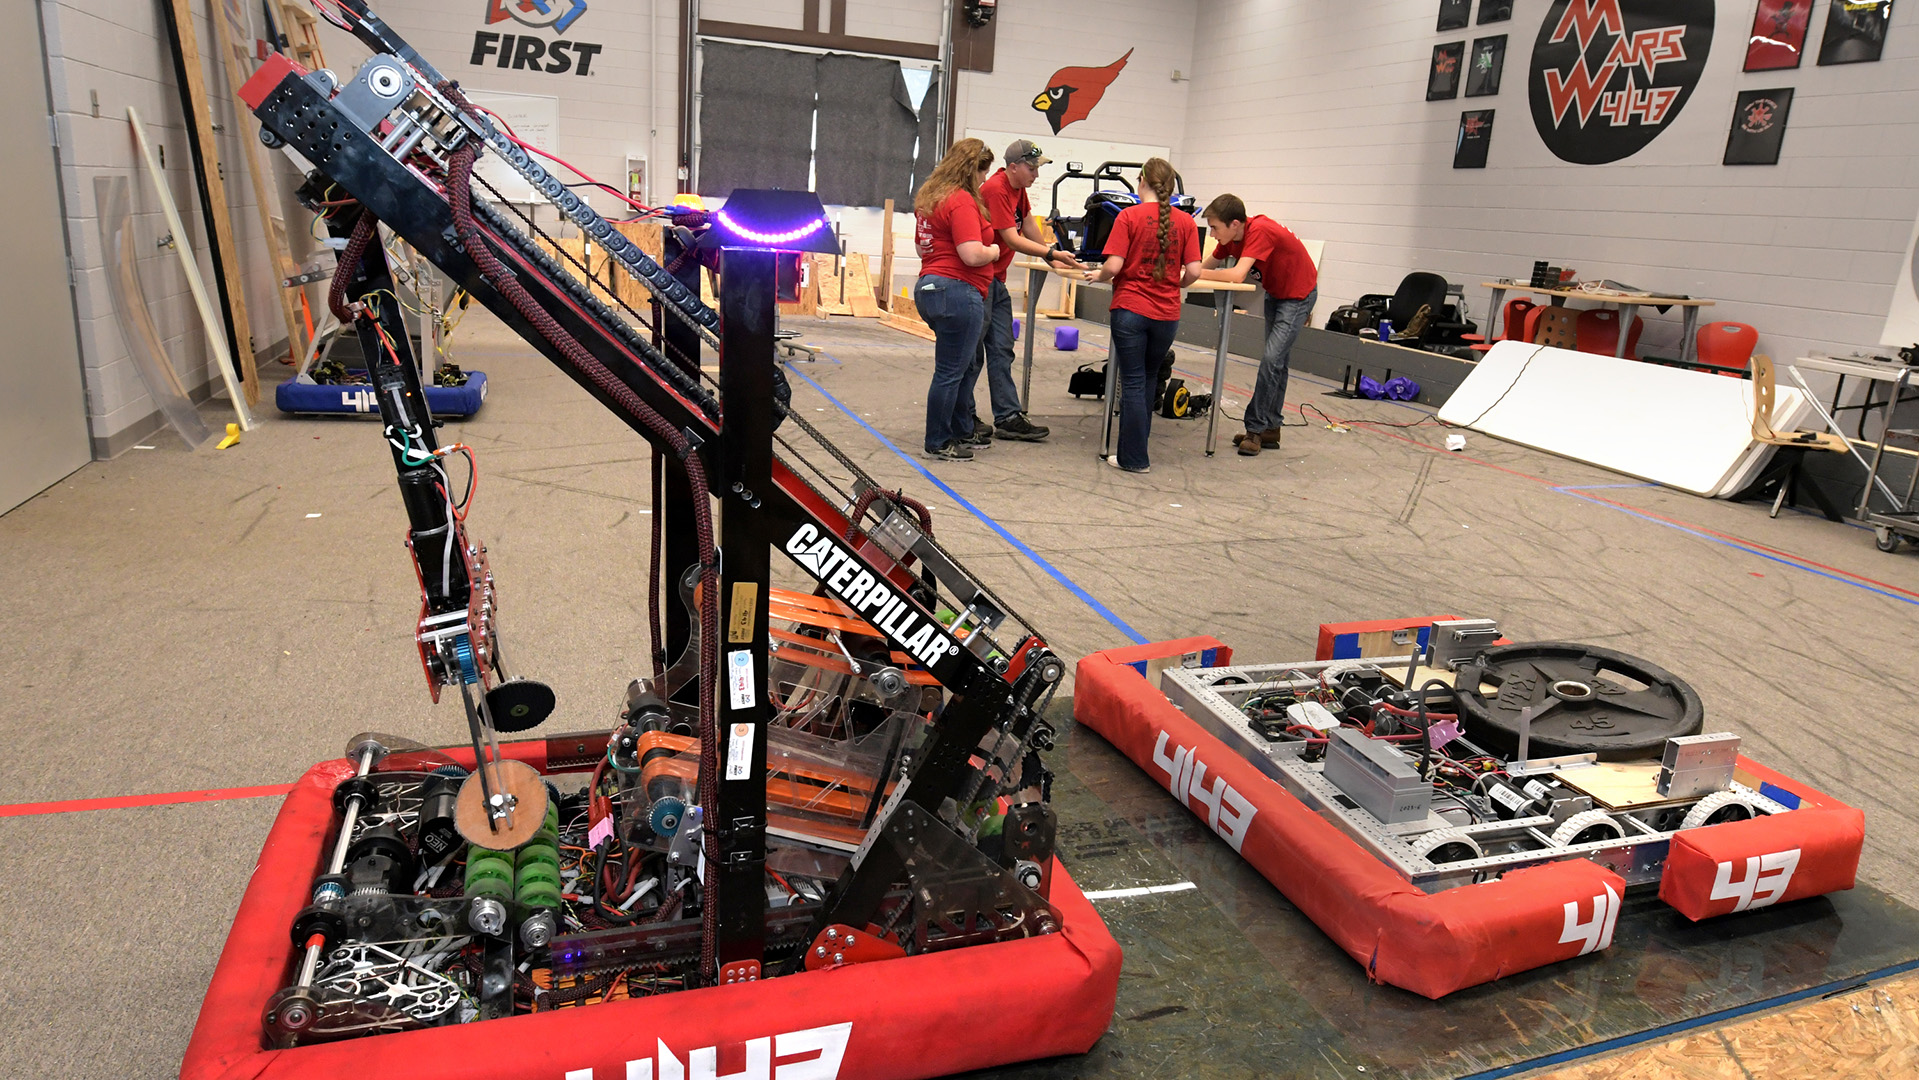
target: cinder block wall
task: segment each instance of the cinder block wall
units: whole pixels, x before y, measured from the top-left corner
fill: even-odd
[[[1534,258],[1636,285],[1718,299],[1703,317],[1747,322],[1761,331],[1760,350],[1779,359],[1818,349],[1844,352],[1877,342],[1919,197],[1919,9],[1896,7],[1880,62],[1816,67],[1827,5],[1815,4],[1805,60],[1798,70],[1741,73],[1754,5],[1719,3],[1705,72],[1676,120],[1645,149],[1611,165],[1574,165],[1555,158],[1535,129],[1528,105],[1528,64],[1550,0],[1517,0],[1511,21],[1440,33],[1431,0],[1362,4],[1299,0],[1217,0],[1200,5],[1182,164],[1190,184],[1202,192],[1233,191],[1304,236],[1326,240],[1321,294],[1348,303],[1363,293],[1389,290],[1408,270],[1426,269],[1466,283],[1475,314],[1483,317],[1489,297],[1478,281],[1527,276]],[[1502,33],[1509,36],[1501,93],[1494,96],[1425,102],[1426,74],[1434,45]],[[1727,167],[1721,162],[1739,90],[1796,88],[1779,165]],[[1460,112],[1496,109],[1487,168],[1451,169]],[[1680,340],[1678,315],[1642,311],[1648,322],[1641,350],[1673,356]]]
[[[70,244],[94,457],[109,458],[156,433],[165,424],[127,352],[104,276],[94,177],[126,177],[131,186],[139,275],[156,324],[183,382],[200,398],[218,388],[218,375],[175,252],[157,243],[168,231],[149,175],[139,159],[127,118],[128,104],[137,108],[156,146],[165,148],[164,176],[178,206],[212,295],[211,242],[200,211],[185,118],[180,104],[164,19],[157,0],[37,0],[41,7]],[[252,133],[235,115],[204,1],[199,0],[194,19],[213,99],[219,142],[256,349],[264,365],[274,363],[272,350],[286,335],[274,289],[277,284],[260,229],[239,141]]]

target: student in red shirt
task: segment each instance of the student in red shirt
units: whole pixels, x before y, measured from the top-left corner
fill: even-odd
[[[980,347],[992,267],[1001,250],[989,241],[988,213],[979,191],[993,162],[993,153],[978,139],[967,138],[957,141],[919,190],[915,198],[916,242],[922,268],[913,293],[919,315],[936,334],[933,377],[928,391],[924,451],[932,459],[970,461],[974,419],[972,401],[978,370],[972,366]]]
[[[1244,411],[1246,433],[1234,439],[1241,456],[1255,456],[1263,449],[1279,448],[1291,349],[1301,329],[1307,324],[1317,298],[1317,270],[1302,243],[1291,231],[1262,215],[1248,219],[1243,201],[1229,193],[1215,198],[1203,212],[1217,245],[1204,264],[1203,278],[1241,283],[1256,269],[1265,291],[1265,344],[1254,392]]]
[[[1139,203],[1120,212],[1104,245],[1109,257],[1088,280],[1114,282],[1110,312],[1111,362],[1117,364],[1120,404],[1118,453],[1106,461],[1128,473],[1150,472],[1147,447],[1151,421],[1150,386],[1173,343],[1180,319],[1181,289],[1199,279],[1201,254],[1196,225],[1188,213],[1174,211],[1168,201],[1176,187],[1174,168],[1163,158],[1151,158],[1143,166],[1138,187]]]
[[[994,437],[1022,441],[1041,441],[1049,435],[1049,428],[1032,424],[1023,411],[1012,372],[1014,354],[1012,301],[1006,284],[1008,269],[1017,253],[1050,260],[1064,269],[1075,265],[1070,254],[1041,240],[1027,191],[1038,177],[1039,167],[1050,162],[1032,141],[1020,138],[1006,149],[1003,168],[991,176],[981,188],[990,215],[990,226],[1002,253],[993,268],[993,281],[989,288],[984,336],[984,363],[992,412],[990,426],[977,423],[974,430],[976,444]]]

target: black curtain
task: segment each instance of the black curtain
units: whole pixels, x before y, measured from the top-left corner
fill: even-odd
[[[723,197],[737,188],[777,188],[800,191],[807,188],[812,139],[812,123],[818,77],[816,55],[771,48],[706,41],[703,47],[701,83],[698,192]]]
[[[829,54],[819,58],[818,134],[815,165],[818,196],[826,204],[869,207],[882,205],[887,198],[910,203],[915,145],[920,126],[898,61],[839,54]]]
[[[918,133],[918,153],[914,168],[913,188],[897,206],[909,209],[918,186],[924,183],[934,168],[944,156],[946,148],[939,139],[939,107],[940,81],[943,77],[936,74],[935,83],[928,88],[922,103]]]

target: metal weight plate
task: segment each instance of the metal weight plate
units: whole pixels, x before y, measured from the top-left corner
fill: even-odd
[[[486,694],[488,710],[495,729],[502,732],[515,733],[531,729],[547,719],[556,706],[556,697],[552,689],[545,684],[531,679],[515,679],[497,685]]]
[[[1499,646],[1483,650],[1458,671],[1456,699],[1469,737],[1491,751],[1510,757],[1517,753],[1522,709],[1533,709],[1529,752],[1531,758],[1590,753],[1605,761],[1660,759],[1666,739],[1699,733],[1703,723],[1703,707],[1695,691],[1672,673],[1638,658],[1602,648],[1566,642],[1542,642]],[[1481,683],[1497,687],[1496,697],[1479,693]]]

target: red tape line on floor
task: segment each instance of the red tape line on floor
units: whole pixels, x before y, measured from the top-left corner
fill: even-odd
[[[1342,419],[1338,422],[1355,428],[1364,427],[1369,431],[1416,447],[1531,481],[1587,501],[1606,506],[1744,549],[1750,553],[1778,561],[1897,599],[1919,600],[1919,593],[1746,538],[1718,531],[1703,525],[1665,515],[1637,506],[1556,484],[1552,480],[1458,452],[1452,452],[1396,431],[1385,430],[1362,419]],[[1175,368],[1182,376],[1212,385],[1211,374]],[[1252,391],[1228,381],[1220,384],[1226,389],[1250,398]],[[1286,404],[1284,410],[1305,416],[1300,405]]]
[[[292,783],[260,786],[199,790],[115,797],[32,803],[0,804],[0,817],[28,816],[175,804],[219,801],[284,795],[293,789]]]

